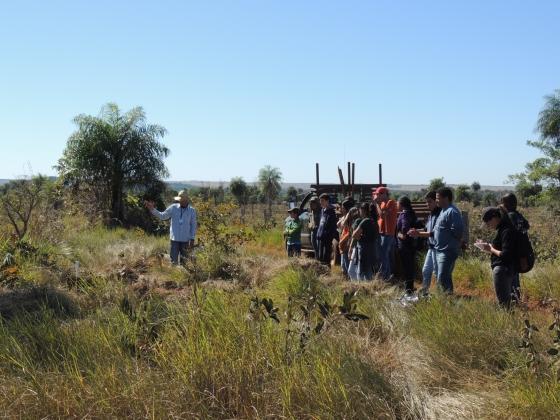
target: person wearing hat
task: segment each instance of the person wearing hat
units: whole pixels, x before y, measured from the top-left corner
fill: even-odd
[[[186,259],[189,251],[193,248],[197,227],[197,214],[195,209],[189,205],[189,198],[187,190],[182,190],[174,200],[178,202],[171,205],[161,212],[156,209],[153,201],[146,201],[145,205],[152,215],[162,220],[170,220],[170,257],[173,264],[179,264],[179,257]]]
[[[378,256],[382,278],[389,281],[392,275],[392,256],[395,243],[395,239],[398,213],[396,201],[389,198],[389,192],[388,188],[381,186],[376,189],[373,193],[373,199],[377,206],[378,223],[380,238]]]
[[[316,259],[319,259],[319,246],[317,236],[318,228],[320,223],[321,215],[321,209],[319,199],[317,196],[313,196],[309,202],[310,206],[309,212],[310,214],[308,225],[310,232],[310,238],[314,251],[314,255]]]
[[[478,240],[476,244],[482,251],[491,255],[491,264],[493,276],[493,280],[496,294],[499,304],[504,307],[509,308],[512,297],[512,284],[516,273],[514,267],[515,243],[515,234],[513,226],[506,214],[505,218],[499,208],[493,207],[488,207],[483,210],[482,219],[486,227],[491,230],[497,230],[496,235],[491,243],[485,243]]]
[[[299,217],[300,212],[299,208],[295,207],[291,207],[288,211],[290,217],[286,219],[284,230],[284,236],[286,243],[286,248],[288,257],[301,256],[301,239],[302,223]]]

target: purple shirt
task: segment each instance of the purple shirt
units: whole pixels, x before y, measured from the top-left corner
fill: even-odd
[[[401,233],[407,237],[403,240],[397,237],[397,244],[399,249],[406,247],[414,247],[414,241],[412,237],[406,236],[409,230],[413,228],[416,222],[416,216],[414,212],[409,210],[405,210],[399,214],[397,221],[397,234]]]

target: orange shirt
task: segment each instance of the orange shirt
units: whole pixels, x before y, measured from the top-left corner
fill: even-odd
[[[397,219],[398,215],[397,208],[397,204],[395,200],[387,200],[389,201],[380,204],[381,213],[378,220],[379,230],[380,234],[385,235],[395,235],[396,231]]]
[[[339,245],[339,249],[341,253],[347,253],[350,245],[351,236],[350,233],[350,229],[346,226],[345,226],[340,236]]]

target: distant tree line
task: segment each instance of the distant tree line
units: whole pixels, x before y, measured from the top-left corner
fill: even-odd
[[[69,138],[56,167],[60,176],[56,182],[40,175],[12,181],[0,188],[0,214],[20,240],[28,235],[33,216],[40,213],[44,219],[54,209],[63,206],[79,207],[89,218],[101,217],[109,225],[139,226],[147,230],[156,231],[161,228],[153,218],[147,216],[141,203],[145,199],[155,200],[160,208],[176,194],[163,181],[169,174],[164,162],[170,151],[162,142],[167,132],[164,127],[147,122],[145,113],[140,106],[123,113],[115,103],[105,104],[98,116],[80,114],[74,118],[76,129]],[[560,210],[560,89],[552,94],[545,97],[545,104],[538,117],[536,128],[538,139],[528,141],[528,145],[539,150],[542,156],[527,164],[524,172],[511,175],[509,180],[515,183],[515,189],[523,205],[546,205]],[[191,188],[191,195],[218,203],[231,200],[238,204],[244,218],[247,207],[260,203],[266,204],[265,218],[271,218],[273,204],[282,201],[298,201],[303,191],[290,187],[284,192],[281,187],[282,175],[278,168],[266,166],[259,171],[256,184],[249,184],[240,177],[232,178],[229,187],[209,188],[205,187]],[[471,202],[476,206],[495,204],[499,198],[496,191],[482,191],[480,183],[475,181],[470,185],[459,185],[454,188],[456,201]],[[443,177],[431,180],[427,190],[434,190],[445,185]],[[421,200],[425,191],[409,193],[411,198]]]

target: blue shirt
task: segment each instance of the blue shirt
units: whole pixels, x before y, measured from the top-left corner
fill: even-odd
[[[441,213],[441,209],[437,208],[435,212],[431,212],[428,218],[426,225],[426,232],[430,233],[434,232],[434,229],[440,214]],[[430,246],[430,248],[434,248],[435,244],[435,242],[434,235],[430,235],[428,239],[428,243]]]
[[[197,228],[197,219],[196,210],[189,205],[187,208],[182,208],[178,202],[169,206],[165,211],[160,212],[154,208],[151,212],[153,215],[161,220],[171,220],[170,227],[170,241],[187,242],[195,239]]]
[[[459,252],[463,235],[464,226],[461,212],[453,205],[452,205],[442,210],[438,218],[434,228],[434,246],[437,252],[458,254]]]

